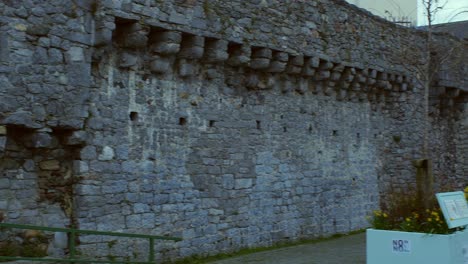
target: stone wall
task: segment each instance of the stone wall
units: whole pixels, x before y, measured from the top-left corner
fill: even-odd
[[[0,122],[0,198],[0,208],[6,222],[59,226],[75,225],[82,229],[134,232],[183,237],[183,242],[158,243],[158,259],[168,260],[199,254],[204,255],[353,231],[367,227],[366,216],[384,203],[389,194],[406,191],[415,181],[411,161],[423,157],[424,127],[426,123],[423,78],[419,75],[429,61],[424,53],[426,40],[423,32],[395,26],[341,1],[181,1],[56,1],[3,1],[0,5]],[[455,66],[448,60],[442,60],[437,83],[431,88],[430,137],[437,186],[463,186],[466,170],[466,98],[466,60],[458,60]],[[147,244],[126,240],[115,245],[112,239],[80,236],[80,251],[86,255],[142,259]],[[466,48],[459,40],[438,34],[438,46]],[[466,53],[448,49],[454,58]]]

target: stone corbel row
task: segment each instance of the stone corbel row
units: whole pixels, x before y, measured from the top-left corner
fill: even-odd
[[[308,79],[323,84],[329,89],[346,90],[353,92],[369,92],[373,90],[381,90],[389,92],[403,92],[413,88],[412,81],[407,77],[400,74],[394,74],[372,69],[362,69],[327,60],[316,56],[310,56],[298,54],[290,54],[283,51],[231,42],[225,40],[200,36],[188,33],[147,26],[136,21],[121,19],[116,19],[116,27],[112,41],[116,46],[126,49],[148,49],[150,53],[150,70],[157,74],[166,74],[171,70],[177,59],[178,74],[183,77],[188,77],[197,74],[197,64],[204,63],[212,64],[224,63],[233,67],[241,67],[246,69],[247,75],[244,85],[251,89],[270,87],[257,80],[264,74],[277,74],[282,73]],[[121,57],[120,67],[128,67],[135,64],[136,57],[123,53]],[[302,93],[305,85],[301,85],[298,89]]]
[[[6,145],[7,139],[7,131],[6,126],[0,126],[0,157],[3,157],[5,152]]]
[[[431,92],[431,96],[433,99],[436,98],[438,102],[436,102],[436,104],[440,104],[445,108],[461,107],[460,108],[460,110],[463,110],[464,104],[468,103],[468,93],[456,88],[452,87],[449,87],[442,86],[434,88],[436,90]]]
[[[25,128],[26,133],[24,134],[22,139],[26,147],[35,149],[39,148],[48,149],[52,149],[57,147],[59,143],[68,146],[78,147],[84,145],[87,139],[87,135],[85,131],[77,130],[73,131],[69,131],[58,137],[53,130],[49,128],[35,129]],[[7,133],[8,129],[8,125],[0,125],[0,157],[4,154],[6,146],[8,134]]]

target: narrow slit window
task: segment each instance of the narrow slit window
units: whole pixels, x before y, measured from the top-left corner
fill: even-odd
[[[133,112],[134,111],[130,112],[130,113],[129,117],[132,122],[138,122],[139,118],[139,116],[138,112]]]

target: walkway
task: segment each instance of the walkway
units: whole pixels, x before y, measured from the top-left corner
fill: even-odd
[[[360,234],[353,235],[325,241],[316,243],[300,245],[256,253],[213,262],[209,264],[366,264],[366,254],[365,233]]]

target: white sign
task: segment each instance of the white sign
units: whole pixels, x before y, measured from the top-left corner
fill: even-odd
[[[410,253],[411,251],[411,244],[409,240],[401,239],[393,239],[392,242],[392,252],[395,253]]]
[[[468,264],[468,247],[466,244],[462,249],[463,257],[464,262],[463,260],[463,262],[464,264]]]
[[[448,213],[450,218],[450,220],[455,220],[463,218],[468,218],[468,207],[466,201],[467,200],[458,199],[454,199],[456,200],[445,200],[444,202]]]

